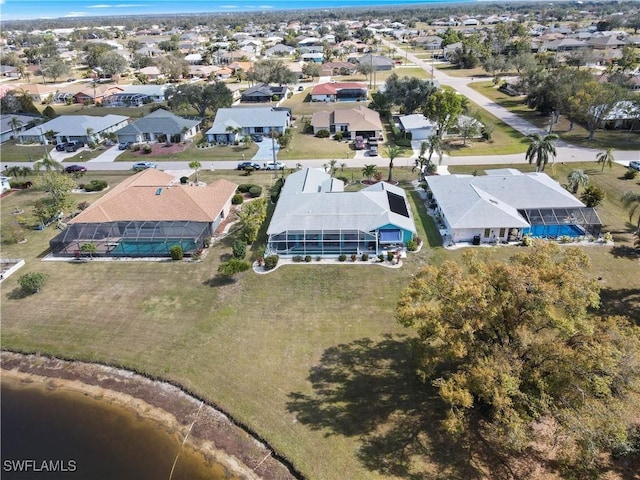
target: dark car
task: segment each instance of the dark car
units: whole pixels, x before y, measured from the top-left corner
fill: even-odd
[[[72,141],[67,144],[66,148],[66,152],[75,152],[80,148],[84,147],[86,145],[81,141]]]
[[[79,165],[71,165],[67,167],[66,166],[65,171],[67,173],[87,172],[87,168],[83,166]]]
[[[120,142],[118,146],[118,149],[121,150],[126,150],[131,147],[132,143],[132,142],[128,141],[130,142]]]
[[[63,143],[58,143],[55,148],[56,148],[56,151],[66,151],[66,149],[69,144],[70,143],[65,142]]]
[[[261,167],[259,163],[254,162],[250,161],[246,161],[239,163],[237,166],[237,170],[245,170],[248,168],[252,168],[255,170],[260,170]]]
[[[259,142],[258,143],[263,141],[263,136],[258,134],[254,134],[250,136],[255,142]]]

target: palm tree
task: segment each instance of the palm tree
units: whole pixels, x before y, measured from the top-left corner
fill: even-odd
[[[398,157],[400,153],[400,148],[396,145],[390,145],[386,150],[387,156],[388,156],[390,160],[389,165],[389,173],[387,182],[391,184],[393,180],[392,175],[393,167],[393,163],[394,159]]]
[[[439,159],[438,165],[440,165],[442,160],[445,147],[443,140],[440,136],[436,135],[432,135],[427,139],[426,143],[429,150],[429,155],[427,165],[431,163],[432,156],[435,152],[438,155]]]
[[[607,166],[611,169],[613,165],[614,161],[613,150],[612,148],[608,148],[605,152],[600,152],[602,153],[597,154],[597,163],[602,163],[602,167],[601,171],[604,171],[605,166]]]
[[[53,159],[48,155],[46,157],[33,163],[33,167],[35,172],[39,172],[43,167],[46,172],[56,171],[60,172],[63,168],[62,164]]]
[[[8,168],[3,172],[6,176],[17,177],[25,177],[31,174],[33,172],[32,171],[29,167],[25,166],[13,166]]]
[[[12,117],[8,124],[12,132],[14,138],[16,137],[23,125],[23,122],[18,118],[14,116],[15,117]]]
[[[242,143],[244,144],[245,148],[249,148],[252,145],[253,141],[251,135],[247,134],[242,137]]]
[[[364,168],[362,169],[362,173],[365,178],[369,181],[371,181],[371,179],[376,173],[376,165],[372,164],[370,165],[364,165]]]
[[[536,166],[536,172],[544,170],[548,162],[550,153],[555,158],[556,154],[555,142],[559,137],[554,134],[548,134],[543,137],[539,134],[528,135],[531,140],[531,143],[528,148],[526,153],[525,158],[530,164],[535,160]]]
[[[633,217],[638,211],[638,218],[637,222],[636,235],[640,235],[640,194],[629,191],[626,191],[621,198],[624,208],[629,210],[629,219],[631,222]]]
[[[194,169],[195,171],[195,180],[197,184],[199,181],[199,169],[202,166],[200,162],[196,160],[192,161],[188,164],[188,165],[190,169]]]
[[[577,193],[579,186],[585,187],[589,182],[589,178],[587,174],[581,169],[575,169],[570,172],[567,177],[569,186],[573,194]]]
[[[237,136],[242,133],[242,127],[239,127],[227,126],[225,130],[227,132],[228,132],[233,135],[233,144],[237,140]]]

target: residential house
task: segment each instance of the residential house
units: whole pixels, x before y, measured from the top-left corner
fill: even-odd
[[[13,78],[21,78],[21,74],[19,68],[15,66],[11,65],[0,65],[0,76],[4,77]]]
[[[345,137],[355,140],[355,136],[361,136],[365,138],[379,138],[382,136],[383,128],[379,113],[362,105],[352,109],[342,109],[331,111],[323,111],[314,113],[312,117],[311,124],[313,128],[313,133],[316,134],[321,130],[326,130],[333,134],[341,131]]]
[[[279,43],[265,50],[264,54],[265,58],[274,57],[280,57],[292,55],[296,48],[290,46]]]
[[[323,257],[366,253],[376,255],[384,252],[404,250],[408,242],[414,238],[416,230],[410,207],[403,189],[384,182],[380,182],[355,192],[345,192],[343,182],[318,169],[304,168],[288,176],[280,194],[279,199],[267,230],[268,239],[266,254],[277,254],[283,257],[299,255],[317,255]]]
[[[353,63],[340,61],[322,63],[320,76],[348,75],[354,74],[357,70],[357,66]]]
[[[11,190],[10,179],[13,177],[0,176],[0,194],[2,194],[6,192],[7,191]]]
[[[158,109],[118,130],[116,134],[119,142],[130,142],[134,143],[151,142],[162,142],[177,143],[185,141],[193,137],[200,129],[202,119],[188,119],[180,117],[164,109]]]
[[[62,115],[37,126],[24,131],[17,135],[17,139],[20,144],[29,143],[48,143],[44,134],[50,131],[54,131],[54,143],[62,143],[74,141],[80,141],[86,144],[97,143],[104,139],[108,133],[114,132],[125,126],[128,122],[128,117],[119,115],[114,115],[110,114],[102,116],[78,115]]]
[[[39,103],[51,101],[54,97],[59,88],[59,87],[43,85],[41,84],[25,84],[20,86],[20,90],[29,94],[34,102]]]
[[[625,41],[619,40],[616,36],[612,35],[604,35],[606,36],[594,37],[587,41],[586,44],[595,50],[601,50],[620,49],[627,44]]]
[[[82,89],[74,95],[74,103],[83,104],[102,104],[107,97],[116,93],[122,92],[122,88],[116,85],[110,85],[93,83],[89,85],[84,84]]]
[[[300,58],[303,62],[307,62],[322,63],[324,59],[324,53],[320,52],[307,52],[302,54],[301,53]]]
[[[149,66],[140,69],[137,73],[139,75],[143,75],[150,81],[156,81],[165,78],[165,75],[161,72],[159,68],[155,66]]]
[[[13,138],[26,129],[37,122],[40,117],[36,117],[18,114],[2,114],[0,117],[0,143],[3,143]],[[14,128],[14,119],[18,120],[17,121]]]
[[[352,63],[363,64],[367,64],[372,66],[375,71],[387,71],[392,70],[394,66],[394,62],[390,59],[384,56],[380,56],[371,54],[366,54],[359,57],[351,57],[347,60]]]
[[[412,140],[425,140],[437,132],[435,130],[435,125],[422,114],[411,114],[409,115],[398,116],[398,120],[401,130],[410,134]]]
[[[98,251],[93,255],[105,257],[169,257],[173,246],[180,246],[186,256],[194,255],[203,248],[223,220],[228,217],[231,207],[231,201],[238,185],[226,180],[218,180],[205,186],[181,183],[174,176],[156,169],[148,169],[131,176],[115,186],[103,196],[95,201],[85,210],[68,222],[67,228],[50,241],[52,255],[60,257],[79,257],[83,245],[93,243]]]
[[[563,187],[544,173],[523,173],[513,169],[486,170],[487,175],[474,176],[468,175],[425,176],[433,210],[441,226],[440,231],[446,243],[493,243],[517,240],[526,235],[537,237],[581,237],[587,235],[599,236],[601,223],[595,209],[586,207]]]
[[[241,96],[242,102],[270,102],[285,99],[288,92],[288,87],[285,85],[279,85],[277,86],[265,84],[259,84],[244,91]]]
[[[348,101],[366,101],[368,92],[367,86],[363,83],[349,82],[330,82],[316,85],[312,89],[310,94],[312,102],[325,102]]]
[[[231,108],[220,108],[217,112],[212,127],[205,133],[208,143],[225,144],[234,143],[239,140],[242,136],[256,134],[262,135],[274,131],[280,133],[284,133],[291,123],[291,115],[289,109],[266,107],[235,107]]]

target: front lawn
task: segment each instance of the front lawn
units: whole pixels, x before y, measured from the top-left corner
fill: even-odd
[[[17,144],[14,140],[10,140],[0,145],[0,158],[2,162],[30,162],[42,159],[44,156],[44,149],[46,149],[49,154],[56,146],[51,145],[44,146],[39,144],[27,144],[23,145]]]

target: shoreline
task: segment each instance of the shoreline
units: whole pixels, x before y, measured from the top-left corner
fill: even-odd
[[[301,477],[291,472],[288,466],[278,460],[267,445],[234,422],[226,415],[205,402],[166,382],[151,379],[129,371],[104,365],[62,360],[56,358],[1,351],[0,356],[0,370],[3,383],[8,383],[10,388],[34,388],[85,395],[97,400],[126,409],[143,418],[159,425],[170,434],[178,435],[182,440],[187,434],[186,445],[206,459],[221,464],[232,474],[247,480],[293,480]]]

